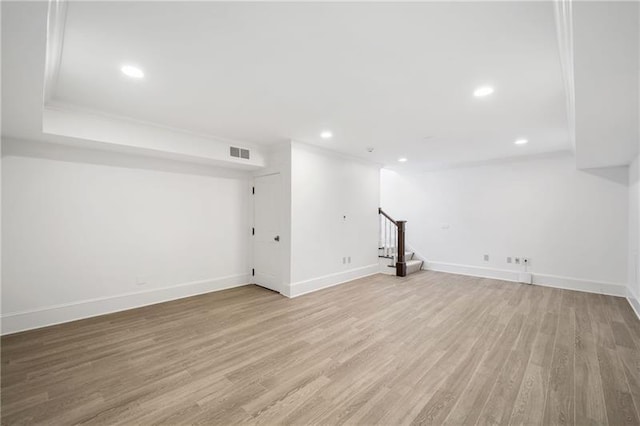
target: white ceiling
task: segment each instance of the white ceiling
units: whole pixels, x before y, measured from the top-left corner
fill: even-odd
[[[552,2],[318,3],[88,2],[68,3],[58,81],[53,90],[53,101],[209,135],[258,144],[270,144],[294,138],[386,164],[395,164],[398,157],[407,156],[412,166],[431,167],[571,149]],[[122,75],[119,68],[126,63],[139,65],[147,76],[135,82]],[[491,97],[479,99],[471,96],[476,85],[491,84],[497,89]],[[330,128],[336,137],[329,141],[319,139],[320,131]],[[531,142],[517,147],[512,141],[525,136]],[[366,153],[366,147],[375,147],[374,154]]]

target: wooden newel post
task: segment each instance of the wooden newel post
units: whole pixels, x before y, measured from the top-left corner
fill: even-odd
[[[397,251],[396,274],[399,277],[405,277],[407,274],[406,270],[405,253],[405,227],[406,221],[397,221]]]

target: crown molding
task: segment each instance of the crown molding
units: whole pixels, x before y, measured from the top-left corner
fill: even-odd
[[[52,99],[54,89],[57,83],[63,50],[65,29],[67,12],[67,0],[49,0],[47,22],[47,32],[46,51],[43,102],[46,106]]]
[[[222,137],[206,133],[199,132],[188,129],[163,124],[151,121],[139,119],[133,117],[111,113],[104,111],[83,106],[59,101],[52,98],[44,107],[43,111],[55,111],[64,113],[79,114],[87,116],[91,116],[105,120],[111,121],[115,124],[127,124],[141,126],[183,135],[196,138],[205,139],[213,142],[237,146],[244,148],[255,150],[262,150],[270,145],[260,145],[255,143],[234,139]]]
[[[572,0],[554,0],[554,7],[558,44],[561,65],[565,89],[566,107],[570,138],[574,152],[576,151],[575,128],[575,93],[574,70],[574,54],[573,31],[573,17]]]

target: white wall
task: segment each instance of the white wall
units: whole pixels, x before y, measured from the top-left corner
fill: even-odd
[[[637,94],[640,89],[638,78],[640,55],[640,39],[638,35],[640,28],[640,4],[636,1],[574,1],[571,6],[573,14],[573,58],[575,82],[575,114],[576,162],[580,169],[597,167],[627,165],[638,155],[638,132],[640,107]]]
[[[14,141],[4,144],[2,163],[2,291],[3,333],[11,332],[243,284],[248,282],[249,222],[250,174],[219,170],[208,167],[51,145]],[[27,150],[32,157],[21,156]]]
[[[506,256],[531,258],[530,271],[534,273],[536,283],[583,290],[623,295],[627,276],[628,202],[628,171],[626,167],[577,171],[574,158],[568,154],[550,157],[418,174],[405,174],[382,170],[382,207],[395,218],[408,220],[407,229],[408,244],[427,261],[427,268],[516,280],[521,267],[506,263]],[[483,254],[490,254],[489,263],[483,260]]]
[[[628,298],[635,310],[637,315],[640,317],[640,157],[636,157],[629,167],[629,253],[628,262],[629,266],[628,279]],[[637,100],[640,104],[640,55],[638,58],[638,87]],[[640,149],[640,107],[638,113],[638,137],[637,144]],[[640,24],[640,6],[638,9],[638,21]],[[640,27],[638,33],[638,43],[640,46]]]
[[[291,156],[291,201],[291,288],[289,296],[295,296],[344,281],[378,272],[377,248],[378,240],[378,212],[380,192],[379,166],[367,163],[304,144],[293,142]],[[343,264],[343,257],[351,257],[351,263]]]
[[[640,289],[640,210],[640,159],[636,158],[633,163],[629,166],[629,246],[628,269],[628,280],[629,296],[632,300],[634,306],[640,313],[640,305],[639,301]]]
[[[377,272],[377,237],[380,188],[378,166],[298,143],[277,147],[269,155],[269,167],[254,173],[217,169],[208,166],[37,142],[4,140],[2,163],[2,268],[3,296],[1,306],[2,330],[4,334],[136,307],[249,283],[252,252],[250,232],[252,211],[250,188],[253,175],[282,172],[285,197],[283,240],[285,247],[282,265],[284,295],[292,297]],[[342,257],[351,257],[351,262],[343,264]]]

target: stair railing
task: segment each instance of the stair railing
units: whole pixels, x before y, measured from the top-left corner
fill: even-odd
[[[392,257],[396,259],[396,276],[402,277],[406,277],[405,246],[405,229],[406,221],[396,221],[380,208],[378,210],[380,223],[379,238],[379,248],[382,249],[385,257]]]

